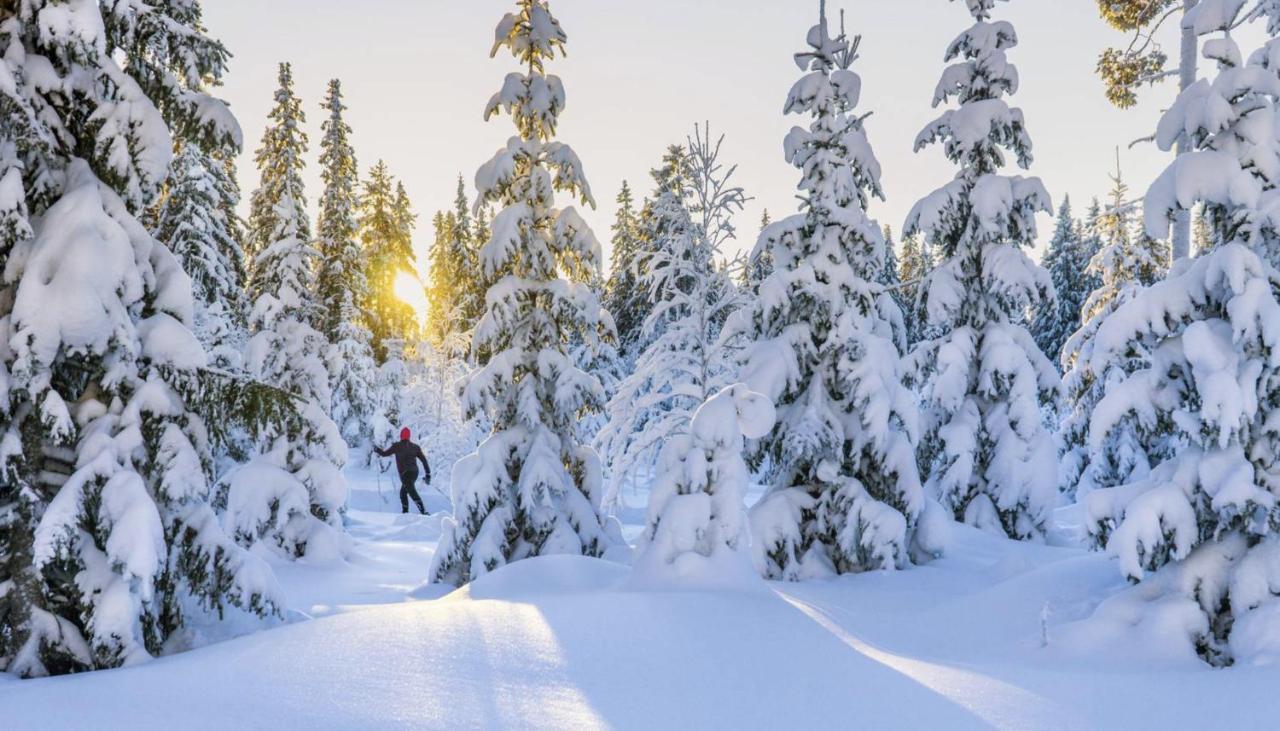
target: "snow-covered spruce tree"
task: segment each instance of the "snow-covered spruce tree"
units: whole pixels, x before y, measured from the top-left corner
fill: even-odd
[[[767,247],[760,249],[754,248],[748,253],[740,274],[739,285],[747,295],[754,296],[760,285],[772,272],[774,267]],[[763,211],[758,233],[761,233],[771,225],[772,219],[767,209]]]
[[[1091,420],[1108,389],[1122,383],[1143,361],[1125,353],[1103,364],[1092,357],[1098,330],[1111,314],[1142,287],[1154,283],[1165,273],[1157,241],[1148,236],[1135,219],[1136,205],[1128,199],[1128,189],[1118,169],[1113,178],[1108,207],[1103,214],[1095,203],[1091,211],[1093,235],[1101,246],[1089,261],[1086,273],[1097,284],[1082,304],[1082,325],[1064,344],[1061,356],[1064,379],[1065,409],[1059,429],[1061,454],[1059,473],[1059,489],[1067,500],[1079,500],[1096,488],[1117,486],[1145,477],[1153,464],[1165,456],[1163,434],[1141,430],[1135,415],[1124,417],[1123,423],[1113,424],[1109,437],[1095,446],[1090,439]]]
[[[988,20],[996,0],[968,0],[968,8],[977,23],[955,38],[944,57],[950,63],[935,91],[935,107],[953,99],[959,104],[928,125],[916,139],[916,150],[937,143],[960,169],[953,180],[917,203],[910,214],[903,235],[922,234],[941,260],[922,282],[923,338],[912,351],[912,377],[923,403],[919,459],[927,490],[963,522],[1017,539],[1040,540],[1057,499],[1053,440],[1042,422],[1042,410],[1056,401],[1060,387],[1058,371],[1037,346],[1025,326],[1026,312],[1053,300],[1050,276],[1024,254],[1036,239],[1035,213],[1050,211],[1050,199],[1039,179],[1000,174],[1009,151],[1022,169],[1030,166],[1033,150],[1020,109],[1010,108],[1003,98],[1018,88],[1018,74],[1005,55],[1018,41],[1011,23]]]
[[[1145,198],[1145,225],[1153,239],[1167,236],[1170,219],[1202,202],[1211,223],[1215,248],[1190,262],[1180,262],[1165,280],[1135,293],[1108,316],[1095,336],[1090,362],[1095,373],[1118,357],[1140,358],[1141,362],[1099,402],[1090,428],[1090,446],[1100,446],[1132,414],[1142,430],[1165,434],[1177,445],[1146,479],[1091,493],[1086,500],[1089,530],[1096,544],[1116,556],[1126,578],[1144,583],[1140,591],[1151,611],[1175,613],[1177,626],[1185,628],[1188,647],[1213,664],[1280,661],[1274,638],[1280,633],[1280,437],[1276,424],[1280,377],[1280,273],[1280,219],[1278,215],[1280,172],[1280,5],[1273,2],[1205,0],[1186,19],[1198,36],[1224,33],[1204,42],[1204,55],[1218,65],[1216,77],[1195,82],[1161,118],[1156,143],[1166,151],[1185,139],[1193,150],[1178,157],[1152,185]],[[1268,41],[1246,61],[1228,30],[1258,16],[1266,19]]]
[[[559,78],[545,73],[545,64],[564,48],[566,36],[544,0],[524,0],[498,24],[491,56],[505,46],[525,69],[509,74],[486,108],[486,118],[504,111],[512,116],[517,132],[477,173],[478,208],[488,202],[502,207],[492,222],[492,236],[481,252],[483,274],[493,282],[486,297],[487,309],[477,326],[474,341],[482,362],[464,386],[463,401],[468,416],[484,412],[494,421],[494,431],[476,451],[456,464],[452,477],[453,518],[447,520],[430,572],[432,581],[460,585],[513,561],[549,553],[600,556],[621,534],[608,528],[600,512],[601,468],[595,452],[575,439],[576,420],[601,405],[601,384],[571,361],[565,345],[576,337],[589,341],[611,325],[589,287],[580,283],[582,272],[598,270],[601,254],[599,243],[575,208],[556,209],[553,197],[555,189],[578,196],[584,203],[594,205],[579,159],[567,145],[554,140],[557,119],[564,106],[564,88]]]
[[[459,273],[459,302],[463,313],[458,326],[449,334],[454,337],[469,339],[476,324],[484,312],[487,287],[479,269],[479,251],[487,241],[488,234],[471,211],[471,205],[467,198],[465,180],[459,175],[453,211],[455,222],[451,232],[454,239],[454,246],[465,265]],[[482,235],[486,236],[483,241],[478,238]]]
[[[648,344],[636,360],[634,370],[619,384],[608,405],[608,420],[597,436],[597,446],[608,461],[610,478],[604,505],[611,508],[627,483],[647,478],[652,473],[664,443],[674,435],[687,434],[694,412],[704,401],[735,382],[741,336],[721,337],[728,317],[742,305],[742,297],[729,272],[716,264],[724,243],[735,235],[730,218],[741,209],[746,199],[742,189],[731,184],[733,169],[724,170],[719,159],[720,143],[709,140],[709,133],[697,128],[679,165],[681,179],[673,179],[651,209],[664,237],[647,242],[653,248],[639,259],[651,307],[641,335]]]
[[[640,336],[648,303],[649,294],[641,281],[639,261],[641,251],[640,224],[635,211],[633,194],[627,181],[623,181],[621,190],[616,200],[617,210],[612,228],[610,273],[605,285],[604,306],[614,316],[620,352],[628,352]]]
[[[884,225],[882,231],[884,246],[884,256],[880,272],[875,281],[886,289],[898,304],[900,312],[904,312],[907,306],[902,293],[902,282],[899,275],[900,267],[891,225]],[[905,314],[903,319],[905,329]]]
[[[641,294],[633,299],[629,314],[640,326],[632,328],[630,342],[621,342],[622,354],[628,363],[633,363],[659,333],[649,330],[644,326],[655,306],[648,284],[648,260],[664,243],[681,235],[690,222],[686,202],[687,192],[684,188],[689,178],[689,153],[682,145],[669,145],[659,166],[649,171],[654,184],[651,194],[643,202],[639,216],[638,251],[635,259]]]
[[[904,567],[910,563],[918,519],[925,503],[915,460],[916,412],[913,398],[903,384],[900,362],[905,336],[901,314],[891,292],[878,282],[884,270],[885,243],[881,228],[865,214],[870,197],[881,196],[880,168],[857,110],[862,80],[850,67],[857,58],[861,38],[831,33],[823,2],[818,23],[807,32],[808,49],[794,56],[804,75],[790,90],[783,112],[810,115],[809,128],[793,127],[785,142],[785,159],[801,171],[802,211],[772,224],[761,234],[775,267],[741,321],[749,344],[743,360],[742,382],[771,399],[777,410],[777,424],[752,444],[751,462],[766,466],[767,495],[751,509],[751,523],[756,564],[767,578],[793,580],[814,576]],[[926,555],[938,548],[926,540]]]
[[[666,442],[662,450],[657,478],[651,491],[645,529],[639,540],[639,553],[630,582],[631,587],[715,588],[760,582],[749,555],[750,533],[744,499],[751,476],[743,456],[745,438],[758,438],[767,434],[774,424],[774,409],[766,396],[752,392],[742,384],[734,384],[715,395],[697,408],[687,433],[674,436]]]
[[[340,512],[345,507],[346,485],[340,469],[347,459],[347,446],[330,416],[333,400],[328,364],[329,340],[311,324],[321,319],[322,308],[315,298],[319,252],[309,233],[302,178],[306,139],[298,129],[303,117],[301,107],[292,93],[292,80],[288,64],[282,64],[275,106],[256,157],[262,181],[252,195],[253,215],[250,222],[256,253],[250,268],[251,324],[253,331],[246,350],[246,368],[255,379],[295,396],[302,406],[301,428],[265,434],[260,441],[258,457],[229,477],[224,522],[243,544],[266,542],[290,557],[331,555],[342,524]]]
[[[246,276],[239,227],[234,211],[239,194],[225,164],[193,143],[184,143],[172,163],[165,198],[159,210],[153,235],[178,257],[185,272],[191,277],[195,304],[193,331],[207,352],[210,366],[229,371],[240,371],[247,334]]]
[[[291,64],[281,63],[278,69],[278,88],[274,95],[274,104],[268,115],[269,122],[260,147],[255,154],[255,162],[260,172],[260,185],[251,193],[248,223],[248,238],[245,248],[250,270],[261,252],[274,241],[273,236],[278,229],[280,213],[276,209],[277,203],[287,197],[295,198],[302,189],[301,175],[308,139],[301,127],[306,123],[300,100],[294,92]],[[308,227],[299,231],[299,236],[310,239],[309,220],[300,221]]]
[[[239,146],[240,132],[227,107],[203,90],[225,70],[226,49],[203,32],[199,2],[139,6],[28,0],[0,12],[0,241],[4,270],[0,312],[0,598],[0,669],[28,677],[139,663],[169,647],[184,623],[234,607],[266,615],[279,610],[280,595],[269,568],[225,536],[209,504],[210,454],[206,422],[197,411],[209,401],[200,376],[208,358],[193,332],[192,283],[177,258],[146,231],[136,217],[156,200],[172,159],[171,130],[206,149],[230,152]]]
[[[435,347],[443,347],[445,343],[457,341],[471,331],[483,305],[483,296],[478,304],[472,301],[475,294],[474,282],[478,279],[472,241],[471,219],[463,185],[460,178],[455,209],[447,214],[439,214],[435,224],[435,236],[428,257],[430,267],[427,288],[428,312],[426,318],[429,335]]]
[[[414,335],[417,328],[416,317],[411,307],[397,296],[394,289],[396,278],[403,272],[415,272],[416,268],[412,247],[413,213],[408,209],[407,196],[402,200],[403,187],[396,184],[384,161],[379,161],[371,170],[364,184],[361,198],[359,224],[368,290],[361,308],[365,313],[373,336],[373,349],[379,364],[387,360],[387,340],[403,340]]]
[[[338,426],[345,441],[353,447],[365,447],[373,436],[376,367],[371,346],[371,335],[357,304],[365,299],[367,290],[356,218],[358,206],[358,166],[350,140],[351,129],[345,121],[340,81],[330,80],[322,108],[329,114],[322,124],[320,164],[323,187],[317,224],[318,269],[316,283],[316,327],[328,340],[327,365],[331,375],[331,417]]]
[[[1059,209],[1054,232],[1041,265],[1049,272],[1056,296],[1056,301],[1038,312],[1030,328],[1040,349],[1056,363],[1059,358],[1066,340],[1081,326],[1081,314],[1084,302],[1096,285],[1087,271],[1089,262],[1081,235],[1081,230],[1073,216],[1069,199],[1064,199]]]
[[[925,318],[919,297],[921,290],[920,284],[928,273],[933,270],[934,264],[931,252],[922,240],[921,235],[903,236],[902,254],[899,260],[899,272],[898,279],[901,287],[899,301],[903,307],[903,314],[909,346],[913,347],[922,338],[922,325]]]

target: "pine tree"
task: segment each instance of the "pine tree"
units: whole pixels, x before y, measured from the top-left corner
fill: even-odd
[[[403,186],[395,182],[383,160],[372,168],[364,184],[359,222],[368,291],[362,306],[373,336],[373,348],[379,364],[387,361],[387,340],[403,340],[414,335],[418,327],[413,309],[395,294],[395,282],[400,273],[417,271],[412,246],[413,217]]]
[[[356,214],[358,206],[358,166],[350,140],[351,129],[345,121],[340,81],[330,80],[325,100],[320,107],[328,113],[322,127],[320,163],[323,188],[317,225],[318,273],[315,287],[318,304],[315,326],[329,343],[327,366],[331,376],[331,416],[349,445],[365,447],[373,436],[372,425],[375,420],[372,386],[376,373],[370,342],[371,336],[357,303],[364,299],[367,290],[357,229]]]
[[[292,80],[287,63],[281,65],[277,104],[256,156],[261,183],[252,195],[255,218],[251,220],[256,252],[251,268],[250,291],[253,301],[250,318],[253,332],[246,351],[246,368],[255,378],[298,398],[303,413],[300,428],[264,436],[256,459],[230,478],[227,521],[242,544],[269,543],[290,557],[299,557],[321,545],[329,548],[341,528],[340,512],[346,504],[346,485],[340,471],[348,450],[337,425],[332,420],[333,395],[328,364],[330,342],[312,325],[324,311],[315,298],[319,253],[310,234],[302,181],[305,136],[295,131],[302,121],[302,110],[291,90]],[[333,235],[338,235],[338,222],[330,217],[327,222]],[[339,208],[326,207],[326,216],[337,217]]]
[[[627,181],[623,181],[622,187],[616,201],[618,207],[612,229],[610,274],[605,286],[604,305],[614,318],[619,342],[624,350],[640,337],[648,295],[640,279],[640,257],[639,224],[634,207],[634,197]]]
[[[477,306],[473,300],[476,263],[473,256],[472,223],[462,181],[459,177],[457,198],[454,210],[445,215],[439,214],[434,222],[435,238],[428,255],[430,268],[427,296],[429,306],[426,322],[433,345],[438,348],[449,342],[457,342],[472,329]]]
[[[191,280],[195,304],[193,331],[209,355],[211,366],[237,372],[242,367],[242,355],[247,336],[246,276],[238,222],[234,212],[239,193],[225,163],[191,143],[182,145],[171,166],[166,195],[159,209],[153,235],[176,255]]]
[[[653,207],[654,235],[666,236],[647,243],[653,248],[639,260],[643,286],[652,305],[640,336],[647,344],[636,359],[634,369],[619,385],[607,407],[608,420],[597,436],[597,446],[608,462],[611,480],[604,504],[612,508],[626,483],[650,476],[664,443],[673,436],[688,434],[693,414],[703,402],[735,382],[741,337],[721,337],[725,321],[741,304],[741,296],[728,273],[716,265],[724,242],[734,235],[731,220],[746,200],[742,189],[731,184],[732,169],[723,171],[719,158],[720,143],[713,144],[700,128],[682,151],[681,163]]]
[[[1111,437],[1103,444],[1093,444],[1090,435],[1093,415],[1108,390],[1123,382],[1141,363],[1136,359],[1117,359],[1095,371],[1091,361],[1099,329],[1114,311],[1130,299],[1138,290],[1159,280],[1165,272],[1153,239],[1147,236],[1136,216],[1137,206],[1129,200],[1129,189],[1117,167],[1105,213],[1095,200],[1089,215],[1099,248],[1090,260],[1086,272],[1096,284],[1082,306],[1083,325],[1066,341],[1061,354],[1067,410],[1061,422],[1060,490],[1067,499],[1080,500],[1095,489],[1121,485],[1145,477],[1162,454],[1161,438],[1143,435],[1136,419],[1129,419],[1111,430]]]
[[[917,523],[925,502],[914,457],[915,405],[902,383],[900,361],[905,339],[900,311],[891,293],[878,280],[884,275],[886,246],[881,228],[865,214],[871,197],[883,197],[876,160],[857,109],[861,79],[852,69],[862,38],[831,34],[823,1],[818,22],[807,34],[808,49],[794,56],[804,74],[790,91],[783,111],[810,116],[809,128],[794,127],[785,140],[786,160],[801,171],[802,211],[770,226],[762,233],[776,269],[761,285],[756,303],[747,312],[746,335],[751,343],[744,357],[742,382],[771,399],[777,410],[777,424],[752,445],[752,463],[766,464],[767,493],[751,510],[753,548],[767,578],[794,580],[809,576],[900,568],[910,564]]]
[[[903,236],[902,256],[899,261],[900,301],[903,307],[903,314],[909,346],[913,347],[923,337],[923,326],[925,319],[921,304],[920,296],[921,290],[920,283],[933,268],[934,264],[931,254],[919,235]]]
[[[240,131],[227,107],[204,90],[224,74],[228,52],[204,33],[199,2],[155,4],[143,12],[112,12],[98,4],[32,0],[6,6],[0,26],[0,77],[5,79],[0,119],[0,252],[7,264],[0,307],[3,349],[0,359],[0,443],[4,444],[0,484],[0,668],[24,677],[134,664],[157,654],[193,614],[218,615],[231,605],[263,615],[279,611],[281,598],[268,566],[225,536],[210,505],[210,424],[202,414],[211,401],[202,374],[208,358],[192,331],[195,304],[179,259],[145,230],[137,217],[154,203],[171,167],[174,129],[189,144],[230,156],[240,145]]]
[[[1054,232],[1041,265],[1049,272],[1056,296],[1052,305],[1040,310],[1032,323],[1031,330],[1040,349],[1055,362],[1059,359],[1065,342],[1081,326],[1081,314],[1085,299],[1092,290],[1087,271],[1088,260],[1084,254],[1084,243],[1080,236],[1080,231],[1072,213],[1069,199],[1064,199],[1059,209]]]
[[[637,257],[637,282],[649,281],[649,259],[662,249],[665,242],[674,240],[683,234],[690,221],[686,203],[687,192],[684,188],[690,176],[688,151],[682,145],[670,145],[665,152],[660,165],[649,172],[655,188],[643,204],[639,216],[639,240]],[[630,363],[636,362],[640,355],[660,333],[660,328],[650,331],[644,326],[656,305],[649,290],[633,299],[629,315],[642,326],[632,329],[632,339],[620,343],[623,357]],[[641,283],[641,290],[648,289]]]
[[[275,103],[268,115],[268,126],[259,149],[255,152],[255,162],[261,173],[260,186],[251,194],[248,238],[245,250],[251,269],[261,251],[275,241],[274,235],[280,228],[280,218],[286,213],[276,210],[276,206],[285,199],[290,199],[298,210],[305,210],[306,201],[300,196],[303,186],[301,177],[308,138],[302,127],[306,122],[301,101],[294,93],[291,64],[280,63],[278,73],[278,89],[275,93]],[[310,240],[309,220],[304,215],[297,223],[303,227],[297,233],[301,239]]]
[[[1166,151],[1183,142],[1190,146],[1153,182],[1144,199],[1145,230],[1156,240],[1168,235],[1171,219],[1203,203],[1210,222],[1214,248],[1118,305],[1098,329],[1088,366],[1096,377],[1117,361],[1138,360],[1105,395],[1092,418],[1090,446],[1104,445],[1135,421],[1139,435],[1160,434],[1169,448],[1147,478],[1090,494],[1086,501],[1087,525],[1095,545],[1114,555],[1127,579],[1143,582],[1141,607],[1176,607],[1188,644],[1212,664],[1251,663],[1274,652],[1277,599],[1276,565],[1280,565],[1280,443],[1275,426],[1280,338],[1273,325],[1280,319],[1280,240],[1270,216],[1280,181],[1275,152],[1280,141],[1280,4],[1268,0],[1247,3],[1202,3],[1203,12],[1188,15],[1188,26],[1200,35],[1223,34],[1204,43],[1206,57],[1216,62],[1217,75],[1188,87],[1162,117],[1155,142]],[[1257,17],[1267,20],[1266,43],[1245,61],[1231,30]]]
[[[882,235],[884,242],[884,251],[883,262],[880,274],[875,279],[876,283],[882,285],[898,305],[900,314],[903,318],[902,327],[905,327],[905,315],[901,315],[907,304],[903,297],[901,280],[899,276],[900,265],[896,250],[897,246],[893,235],[892,226],[884,225],[882,229]]]
[[[575,440],[576,420],[600,406],[601,384],[571,361],[565,345],[577,336],[589,342],[612,325],[587,286],[572,281],[600,267],[600,245],[575,208],[555,209],[552,188],[578,196],[584,204],[594,205],[578,156],[566,145],[554,140],[557,119],[564,105],[564,89],[558,77],[545,75],[544,65],[565,47],[566,36],[544,0],[520,0],[516,12],[507,14],[498,25],[491,56],[505,46],[526,70],[511,73],[487,105],[486,118],[502,112],[510,113],[518,134],[476,173],[480,200],[503,207],[492,222],[493,234],[479,258],[487,278],[494,282],[487,293],[487,309],[476,329],[475,342],[482,364],[465,385],[463,400],[469,417],[484,412],[493,419],[494,431],[473,454],[460,461],[453,470],[454,516],[447,521],[430,572],[433,581],[461,585],[508,563],[532,556],[564,553],[600,556],[621,534],[607,529],[600,512],[601,469],[595,452]]]
[[[766,248],[753,248],[742,270],[740,285],[746,291],[754,294],[758,290],[759,286],[773,271],[774,265],[771,259],[771,252]],[[773,223],[767,208],[762,214],[759,231],[760,235]]]
[[[1017,35],[1010,22],[989,20],[995,0],[969,0],[969,12],[977,22],[953,41],[945,56],[950,65],[936,91],[935,106],[954,98],[959,104],[928,125],[916,139],[917,150],[940,142],[947,157],[960,168],[954,180],[918,202],[910,214],[904,235],[921,233],[943,259],[921,284],[925,337],[913,350],[913,378],[923,402],[923,432],[919,454],[922,471],[928,475],[927,489],[963,522],[1017,539],[1042,540],[1056,499],[1055,480],[1048,466],[1054,462],[1053,442],[1042,421],[1042,409],[1055,403],[1060,388],[1059,375],[1025,328],[1025,313],[1052,297],[1049,276],[1023,253],[1035,240],[1035,213],[1050,210],[1050,199],[1039,179],[1000,175],[1007,149],[1022,168],[1030,167],[1032,147],[1021,110],[1009,107],[1003,98],[1018,88],[1017,69],[1006,61],[1006,52],[1017,45]],[[981,138],[967,131],[988,130]]]

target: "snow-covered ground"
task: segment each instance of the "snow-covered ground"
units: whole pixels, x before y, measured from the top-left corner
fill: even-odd
[[[949,557],[908,571],[859,575],[743,593],[632,592],[620,588],[629,570],[619,565],[571,556],[519,562],[453,594],[423,586],[441,518],[400,517],[394,487],[383,481],[381,500],[373,474],[354,471],[350,533],[357,539],[350,560],[337,566],[277,565],[295,615],[289,624],[127,669],[30,681],[0,678],[0,704],[8,729],[273,728],[347,729],[580,728],[1152,729],[1267,728],[1280,716],[1280,668],[1211,669],[1192,656],[1170,655],[1167,628],[1080,621],[1125,585],[1109,559],[1071,548],[1037,546],[1001,540],[957,526]],[[423,495],[432,511],[445,507],[444,497],[431,490]]]

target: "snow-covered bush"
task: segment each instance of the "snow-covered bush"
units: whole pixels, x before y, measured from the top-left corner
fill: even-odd
[[[1011,23],[989,20],[995,0],[969,0],[968,8],[976,23],[950,43],[944,58],[950,63],[935,90],[934,106],[956,99],[958,107],[945,111],[916,137],[916,149],[940,143],[947,158],[960,168],[954,180],[919,201],[910,213],[903,235],[922,233],[941,260],[922,282],[923,338],[912,351],[912,380],[924,405],[919,460],[928,491],[964,523],[1019,539],[1038,540],[1045,536],[1050,511],[1057,502],[1054,443],[1041,414],[1056,403],[1060,386],[1057,370],[1039,349],[1026,328],[1026,313],[1053,300],[1050,276],[1023,253],[1036,242],[1035,214],[1051,211],[1049,197],[1039,178],[1000,175],[1008,151],[1022,168],[1030,167],[1032,149],[1021,109],[1011,108],[1003,98],[1018,89],[1018,73],[1005,54],[1018,43]]]
[[[809,129],[794,127],[785,140],[786,160],[802,171],[802,212],[772,224],[763,231],[756,249],[768,250],[774,271],[760,284],[756,302],[742,313],[742,328],[750,342],[744,358],[742,380],[777,406],[777,424],[752,446],[754,462],[768,464],[768,494],[751,510],[753,541],[765,577],[793,580],[809,576],[906,567],[910,563],[917,520],[925,504],[915,460],[916,407],[902,381],[901,350],[906,344],[905,325],[893,292],[881,284],[887,249],[881,227],[865,213],[870,197],[881,196],[880,168],[857,110],[862,80],[853,70],[861,37],[832,36],[823,4],[819,21],[807,34],[808,49],[795,57],[805,75],[792,87],[783,112],[811,115]]]
[[[723,587],[758,581],[747,550],[751,538],[744,500],[750,473],[743,458],[744,438],[754,439],[766,435],[774,425],[774,408],[767,398],[738,383],[719,392],[697,408],[687,433],[674,436],[664,444],[650,498],[645,530],[642,535],[631,584],[637,586]]]
[[[672,174],[653,207],[652,215],[664,222],[653,231],[662,238],[647,243],[648,251],[639,255],[643,265],[642,281],[652,302],[639,341],[646,343],[631,373],[618,383],[608,404],[608,420],[599,431],[596,443],[607,461],[611,478],[605,499],[606,508],[614,506],[625,483],[651,475],[664,441],[687,432],[694,412],[708,398],[734,382],[741,337],[721,337],[725,322],[743,301],[730,273],[718,263],[724,243],[735,234],[730,219],[745,201],[742,189],[730,184],[733,169],[724,170],[719,160],[720,142],[711,142],[709,130],[698,129],[689,141],[686,156],[671,168]]]
[[[493,55],[505,46],[528,71],[511,73],[486,107],[486,118],[503,111],[511,115],[518,133],[477,171],[478,210],[487,204],[502,205],[480,257],[486,280],[493,282],[486,296],[486,310],[476,328],[474,349],[482,364],[467,380],[462,399],[468,416],[487,413],[495,425],[492,435],[453,468],[451,484],[454,515],[446,523],[430,572],[432,581],[460,585],[510,562],[532,556],[563,553],[599,556],[621,536],[600,516],[601,468],[596,452],[576,440],[576,423],[581,414],[597,409],[604,397],[600,383],[571,360],[566,344],[577,338],[588,344],[614,327],[585,281],[588,272],[599,271],[600,245],[575,208],[555,208],[555,190],[577,195],[585,204],[595,205],[578,156],[568,146],[553,139],[565,96],[560,78],[544,73],[544,65],[565,45],[565,34],[543,0],[520,0],[516,11],[505,16],[496,29]]]
[[[1130,420],[1143,432],[1168,435],[1167,458],[1143,480],[1092,492],[1085,500],[1092,539],[1119,559],[1120,568],[1129,579],[1147,581],[1151,573],[1172,601],[1195,602],[1203,616],[1188,638],[1203,658],[1216,664],[1277,658],[1274,637],[1280,629],[1280,429],[1276,418],[1280,397],[1280,275],[1278,271],[1280,152],[1280,7],[1271,2],[1249,3],[1205,0],[1186,19],[1199,35],[1224,34],[1204,43],[1205,56],[1217,62],[1218,74],[1187,89],[1161,119],[1157,143],[1166,150],[1185,137],[1194,149],[1178,158],[1153,184],[1146,197],[1145,219],[1150,236],[1164,238],[1175,215],[1202,202],[1211,224],[1215,248],[1173,271],[1164,281],[1134,293],[1110,313],[1097,329],[1089,364],[1095,374],[1118,357],[1139,360],[1100,400],[1090,423],[1089,442],[1095,452]],[[1268,28],[1266,45],[1245,60],[1228,31],[1240,21],[1265,16]]]

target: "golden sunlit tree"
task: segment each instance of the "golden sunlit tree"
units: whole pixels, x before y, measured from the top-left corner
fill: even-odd
[[[397,282],[403,274],[415,271],[416,266],[412,246],[412,235],[415,218],[402,184],[396,182],[382,160],[372,168],[363,188],[359,225],[368,288],[363,307],[373,339],[374,352],[379,362],[385,362],[387,355],[387,341],[412,339],[417,334],[419,326],[413,307],[397,294]]]

